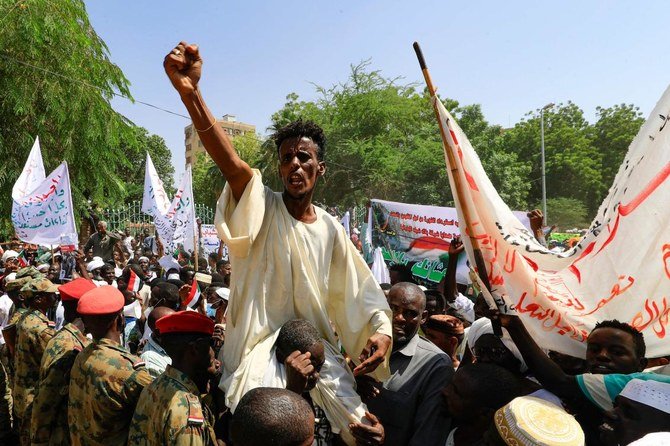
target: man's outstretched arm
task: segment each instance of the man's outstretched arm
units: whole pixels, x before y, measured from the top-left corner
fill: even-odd
[[[500,314],[496,315],[500,319],[501,325],[507,329],[512,339],[521,353],[530,371],[546,389],[552,392],[561,398],[568,399],[573,399],[581,393],[576,377],[564,373],[556,363],[547,356],[532,338],[517,316],[512,316]],[[492,317],[496,317],[495,313]]]
[[[197,45],[190,45],[182,41],[164,58],[164,68],[172,84],[179,94],[192,119],[193,125],[205,148],[226,179],[236,200],[240,199],[248,183],[252,177],[252,171],[248,164],[240,158],[234,148],[230,139],[220,126],[216,125],[216,119],[206,105],[201,95],[198,85],[201,76],[202,62]]]

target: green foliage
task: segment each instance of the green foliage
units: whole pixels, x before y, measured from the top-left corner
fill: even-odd
[[[575,228],[586,228],[589,224],[588,214],[587,209],[583,202],[573,198],[557,197],[559,198],[552,198],[547,200],[547,212],[551,223],[557,225],[561,230],[565,230]]]
[[[146,153],[149,153],[159,176],[163,182],[168,196],[172,196],[175,190],[174,179],[174,167],[171,158],[171,153],[162,137],[149,134],[147,130],[141,127],[134,127],[130,140],[126,141],[122,144],[121,150],[127,156],[130,166],[127,171],[126,178],[126,191],[127,195],[124,200],[125,202],[134,201],[141,201],[143,197],[146,159]]]
[[[0,70],[0,186],[8,192],[21,171],[35,137],[39,135],[47,174],[64,160],[68,161],[73,190],[73,201],[78,214],[83,213],[89,200],[102,207],[118,205],[128,197],[137,198],[137,186],[142,187],[143,168],[138,167],[138,160],[144,161],[144,150],[157,150],[169,165],[163,150],[164,144],[159,138],[148,135],[112,109],[110,100],[115,92],[130,97],[129,83],[120,69],[110,60],[108,48],[92,27],[82,0],[61,0],[57,2],[42,0],[18,2],[14,0],[0,0],[0,55],[3,61]],[[0,215],[7,219],[10,214],[11,200],[9,192],[0,196]],[[171,170],[163,166],[158,170],[169,183]]]
[[[225,179],[218,168],[206,152],[196,153],[196,160],[192,167],[192,183],[194,198],[197,203],[201,203],[214,209],[225,184]],[[252,133],[248,133],[243,135],[239,135],[232,138],[233,145],[242,159],[246,161],[252,168],[261,168],[262,151],[261,148],[262,144],[257,135]]]
[[[367,61],[351,67],[351,74],[347,82],[328,88],[315,86],[320,96],[316,101],[300,101],[296,93],[288,94],[285,106],[272,116],[273,128],[277,129],[299,118],[314,121],[323,127],[327,138],[326,149],[327,171],[323,185],[317,189],[315,200],[329,205],[350,206],[364,203],[369,197],[414,203],[444,205],[453,204],[447,177],[441,140],[436,120],[428,95],[414,84],[401,84],[398,79],[386,78],[378,71],[371,71]],[[490,178],[513,207],[525,208],[527,187],[523,177],[529,172],[526,166],[517,162],[515,153],[501,154],[496,151],[503,130],[497,126],[490,126],[483,117],[479,106],[459,107],[455,100],[443,99],[446,108],[453,113],[475,145],[486,167],[495,167],[495,174]],[[274,162],[275,151],[273,145],[266,150],[262,163],[269,175],[272,187],[281,188],[275,169],[269,169]]]
[[[608,108],[596,107],[598,121],[594,124],[593,139],[593,144],[600,154],[602,165],[602,193],[606,192],[613,182],[615,176],[624,158],[630,143],[644,122],[644,119],[638,108],[630,104],[619,104]]]
[[[589,217],[593,216],[609,188],[631,142],[643,121],[637,108],[631,105],[619,105],[609,108],[597,108],[597,121],[594,125],[587,122],[581,109],[571,102],[546,108],[544,115],[547,198],[571,198],[585,206]],[[517,153],[519,161],[530,166],[530,192],[529,201],[536,203],[541,202],[541,162],[540,115],[539,111],[528,114],[526,118],[504,133],[500,149],[504,153]],[[553,216],[549,211],[549,222],[554,223]]]

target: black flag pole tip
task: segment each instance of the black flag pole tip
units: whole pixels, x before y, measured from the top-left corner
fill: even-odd
[[[424,57],[422,51],[418,42],[414,42],[413,45],[415,52],[419,61],[420,67],[423,70],[427,69]]]

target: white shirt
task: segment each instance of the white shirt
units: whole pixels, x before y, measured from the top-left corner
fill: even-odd
[[[468,298],[459,292],[456,298],[453,302],[448,302],[448,305],[454,309],[466,320],[471,323],[475,321],[474,303]]]
[[[229,248],[229,255],[232,266],[231,290],[226,319],[227,323],[224,353],[224,368],[221,386],[225,390],[227,407],[235,407],[243,395],[242,388],[245,377],[236,371],[254,347],[280,328],[288,320],[302,318],[311,322],[324,338],[332,345],[337,345],[337,338],[331,324],[331,320],[346,351],[356,358],[363,349],[368,338],[376,332],[392,336],[391,313],[384,295],[364,260],[347,237],[341,224],[321,208],[315,207],[316,221],[308,225],[296,220],[289,214],[281,195],[263,186],[259,170],[254,170],[254,175],[247,185],[239,201],[235,200],[227,183],[218,202],[215,219],[216,229]],[[387,359],[375,372],[375,378],[382,380],[389,376]],[[267,364],[254,365],[264,369]]]
[[[157,344],[152,337],[150,337],[143,350],[140,356],[143,361],[145,361],[145,367],[152,377],[156,377],[163,373],[168,365],[171,365],[171,359],[160,345]]]
[[[7,294],[3,294],[0,298],[0,346],[6,344],[3,336],[1,330],[5,328],[9,320],[9,314],[13,303]]]

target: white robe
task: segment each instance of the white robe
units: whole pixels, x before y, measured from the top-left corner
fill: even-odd
[[[238,203],[227,184],[217,204],[215,225],[219,235],[228,246],[232,270],[231,284],[223,358],[224,369],[220,387],[226,394],[227,405],[233,410],[244,393],[245,370],[258,367],[266,369],[267,363],[254,363],[254,355],[248,355],[256,345],[267,338],[289,320],[299,318],[309,320],[331,345],[338,345],[338,337],[345,350],[352,358],[357,359],[370,336],[377,332],[392,337],[391,313],[383,293],[363,259],[348,239],[341,224],[322,209],[315,207],[317,220],[310,224],[299,222],[289,214],[281,195],[263,186],[260,173],[254,169],[254,174]],[[388,361],[390,349],[384,361],[372,375],[380,381],[389,376]],[[331,325],[331,321],[337,331],[337,337]]]

